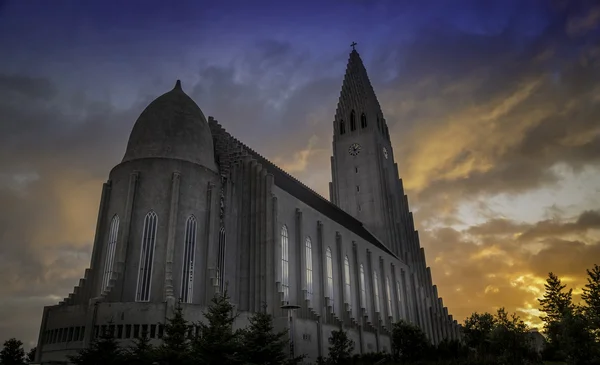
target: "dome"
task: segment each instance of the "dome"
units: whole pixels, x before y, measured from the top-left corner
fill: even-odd
[[[182,90],[180,81],[178,79],[174,89],[162,95],[149,104],[137,120],[130,135],[123,162],[145,158],[164,158],[184,160],[195,163],[216,171],[212,135],[207,120],[198,105]]]

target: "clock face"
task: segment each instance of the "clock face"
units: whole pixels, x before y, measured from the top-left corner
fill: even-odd
[[[388,158],[388,152],[386,148],[384,146],[383,149],[383,154],[386,159]]]
[[[354,143],[350,145],[348,151],[350,155],[354,156],[358,155],[361,149],[361,147],[358,143]]]

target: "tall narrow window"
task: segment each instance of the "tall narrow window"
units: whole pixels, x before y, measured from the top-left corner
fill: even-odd
[[[381,121],[378,115],[377,118],[377,126],[379,131],[381,131]]]
[[[223,293],[225,288],[224,285],[225,280],[224,279],[225,262],[226,240],[226,234],[225,227],[221,227],[219,233],[219,243],[217,275],[218,286],[221,293]]]
[[[361,304],[361,308],[365,308],[366,310],[366,291],[365,284],[366,284],[365,280],[365,276],[364,267],[362,263],[360,266],[360,282],[361,298],[360,296]]]
[[[182,273],[180,298],[183,303],[192,303],[193,297],[194,264],[197,230],[197,219],[192,215],[187,219],[185,228],[184,243],[184,248],[182,264]]]
[[[351,292],[350,271],[350,265],[348,256],[345,256],[344,263],[344,276],[345,284],[344,282],[345,292],[345,300],[349,307],[352,301],[351,298]]]
[[[380,308],[379,291],[379,283],[378,276],[376,271],[373,271],[373,284],[374,288],[373,288],[375,303],[375,310],[376,312],[380,312]]]
[[[289,252],[289,239],[287,227],[284,224],[281,229],[281,266],[282,274],[281,283],[282,289],[284,296],[284,301],[289,301],[289,260],[288,256]]]
[[[119,222],[119,218],[116,214],[112,219],[110,224],[108,240],[107,245],[106,255],[102,285],[101,291],[106,290],[113,272],[114,260],[116,250],[116,246],[118,234]]]
[[[401,294],[401,285],[399,280],[396,281],[397,293],[397,299],[398,305],[397,303],[398,309],[399,314],[400,312],[400,316],[401,318],[403,317],[402,312],[402,308],[401,301],[402,303]]]
[[[356,129],[356,118],[354,110],[351,111],[350,120],[350,127],[351,131],[355,131]]]
[[[361,119],[361,128],[366,128],[367,126],[367,122],[366,115],[363,113],[362,112]]]
[[[345,132],[345,124],[344,120],[341,120],[340,123],[340,135],[341,135],[345,134],[346,130]]]
[[[312,252],[312,243],[310,237],[307,237],[305,243],[306,265],[306,281],[307,299],[312,299],[313,291],[313,275]]]
[[[386,279],[386,291],[388,308],[388,316],[391,317],[393,316],[392,309],[392,299],[390,285],[389,276],[387,276]]]
[[[150,299],[151,280],[155,246],[157,225],[157,216],[154,211],[150,211],[146,216],[144,220],[142,242],[140,253],[140,261],[138,279],[136,301],[149,301]]]
[[[327,297],[329,297],[331,302],[333,302],[334,298],[333,279],[333,269],[332,256],[332,252],[330,247],[328,247],[326,251],[326,261],[327,283]]]

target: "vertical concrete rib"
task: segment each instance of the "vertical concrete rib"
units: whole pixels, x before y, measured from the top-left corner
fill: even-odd
[[[165,263],[164,294],[164,299],[167,300],[167,298],[174,297],[173,282],[173,265],[174,255],[175,239],[177,227],[177,218],[179,202],[180,176],[180,172],[173,172],[171,184],[171,196],[168,225],[167,238],[166,258]]]

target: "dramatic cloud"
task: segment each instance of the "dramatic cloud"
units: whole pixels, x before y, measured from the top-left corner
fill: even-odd
[[[457,1],[448,6],[432,0],[419,7],[413,2],[379,1],[374,5],[357,0],[339,7],[327,3],[319,14],[308,4],[283,9],[271,3],[266,9],[215,7],[201,11],[190,3],[178,9],[156,8],[138,20],[138,5],[130,5],[116,15],[113,29],[108,24],[107,9],[51,11],[61,22],[47,24],[47,39],[25,26],[20,39],[0,40],[0,51],[13,57],[0,61],[0,207],[0,273],[5,280],[0,291],[0,339],[15,335],[30,345],[35,343],[43,306],[54,304],[73,290],[89,261],[101,188],[111,168],[121,161],[132,125],[145,106],[181,78],[184,90],[209,114],[240,139],[327,197],[330,169],[332,122],[348,55],[347,44],[356,39],[391,130],[395,156],[438,289],[450,311],[461,321],[474,311],[492,311],[502,305],[537,325],[537,301],[549,270],[559,274],[579,295],[587,269],[600,254],[600,9],[591,1]],[[19,25],[18,2],[0,3],[0,18],[17,13],[0,27]],[[77,19],[75,29],[60,27],[70,15]],[[50,50],[56,39],[67,39]]]

